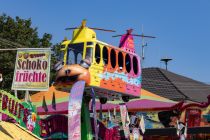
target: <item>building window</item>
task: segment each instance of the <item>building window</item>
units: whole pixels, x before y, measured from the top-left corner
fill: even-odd
[[[86,49],[85,59],[89,61],[88,62],[92,63],[92,59],[93,49],[94,48],[88,47]]]
[[[77,63],[75,64],[80,64],[80,63],[82,59],[82,55],[83,54],[79,53],[77,55]]]
[[[112,68],[115,68],[116,64],[116,53],[114,49],[112,49],[111,52],[111,64]]]
[[[103,47],[103,62],[106,66],[108,64],[108,60],[109,54],[108,56],[108,51],[107,47]]]
[[[100,52],[100,47],[97,43],[95,49],[95,59],[96,63],[98,63],[99,65],[101,57]]]
[[[125,60],[126,62],[125,61],[126,65],[126,71],[129,73],[131,69],[131,60],[129,54],[126,54]]]
[[[71,50],[69,50],[68,53],[68,57],[67,64],[75,64],[75,55],[73,51]]]
[[[83,53],[84,43],[76,43],[74,44],[70,44],[68,45],[67,60],[67,64],[74,64],[78,62],[79,63],[81,63],[77,61],[77,58],[78,54],[81,54],[82,57]],[[79,61],[79,58],[78,59]]]
[[[118,55],[118,61],[119,69],[122,70],[123,68],[124,59],[123,56],[122,52],[119,52]]]
[[[138,74],[138,60],[135,55],[133,58],[133,70],[136,75]]]

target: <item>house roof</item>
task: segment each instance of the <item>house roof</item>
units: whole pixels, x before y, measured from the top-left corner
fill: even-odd
[[[142,71],[142,87],[146,90],[158,95],[172,100],[177,101],[187,100],[197,102],[207,102],[207,96],[210,95],[210,86],[204,83],[188,78],[160,68],[144,68]]]

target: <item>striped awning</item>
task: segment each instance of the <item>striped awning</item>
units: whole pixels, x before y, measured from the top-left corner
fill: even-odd
[[[32,133],[19,125],[14,123],[12,123],[1,121],[0,124],[0,139],[5,140],[42,140],[42,139]]]
[[[31,96],[32,103],[36,105],[38,113],[41,114],[42,114],[46,111],[42,108],[43,97],[45,97],[45,101],[47,105],[48,109],[47,115],[48,114],[60,113],[64,113],[67,112],[68,108],[69,93],[62,91],[56,90],[55,87],[51,86],[48,91],[43,92],[39,92]],[[143,89],[141,89],[141,93],[140,98],[135,99],[130,101],[127,103],[126,103],[129,110],[145,110],[161,109],[165,108],[163,109],[169,108],[178,103],[176,102],[163,97],[157,95]],[[119,101],[108,101],[107,104],[103,105],[103,109],[110,109],[116,106],[121,102]],[[56,101],[56,109],[57,110],[53,109],[52,105],[53,93],[54,93]],[[97,106],[96,104],[97,109],[99,109],[99,102],[97,102]]]

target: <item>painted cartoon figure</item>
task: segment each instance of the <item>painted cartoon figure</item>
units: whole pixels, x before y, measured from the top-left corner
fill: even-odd
[[[32,132],[34,130],[36,122],[36,115],[33,111],[29,116],[28,114],[27,121],[26,125],[28,129],[28,130]]]

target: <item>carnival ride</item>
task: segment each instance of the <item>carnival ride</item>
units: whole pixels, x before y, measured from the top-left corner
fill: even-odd
[[[56,89],[60,90],[69,91],[71,88],[71,92],[69,100],[69,105],[70,109],[68,114],[72,114],[69,116],[71,117],[78,113],[75,108],[81,107],[80,114],[81,112],[82,128],[81,133],[82,139],[92,139],[91,133],[89,113],[89,103],[92,97],[92,108],[93,112],[94,124],[95,139],[98,139],[97,134],[97,123],[95,105],[95,98],[99,99],[101,104],[105,104],[109,100],[119,100],[127,102],[131,99],[139,97],[141,89],[141,70],[140,57],[136,54],[134,44],[133,36],[148,37],[154,38],[150,36],[132,34],[132,29],[127,30],[127,34],[118,35],[114,37],[121,36],[120,44],[119,47],[115,47],[104,42],[97,40],[96,34],[94,30],[99,30],[111,32],[115,32],[113,30],[109,30],[98,28],[94,28],[86,27],[86,22],[84,19],[80,27],[71,28],[67,28],[67,30],[74,30],[73,33],[72,40],[65,39],[61,44],[61,61],[56,64],[55,68],[57,71],[56,77],[54,85]],[[84,94],[81,102],[73,104],[74,100],[78,100],[77,94],[74,92],[83,92]],[[126,119],[127,111],[126,108],[124,114],[124,119]],[[77,137],[75,132],[75,136],[71,136],[71,138]],[[67,128],[70,129],[70,126]]]
[[[85,23],[87,22],[83,21],[81,26],[77,28],[66,28],[69,29],[74,29],[73,34],[72,40],[64,40],[61,45],[61,51],[63,54],[63,62],[64,66],[58,71],[56,78],[55,84],[57,87],[70,86],[75,82],[83,79],[86,83],[85,89],[88,93],[92,87],[99,98],[105,98],[110,100],[123,98],[122,99],[127,102],[129,97],[131,99],[139,96],[139,94],[141,87],[141,78],[140,57],[136,54],[133,42],[133,38],[130,32],[122,36],[120,45],[119,47],[115,47],[101,41],[97,40],[96,33],[91,29],[99,29],[97,28],[90,28],[86,27]],[[104,30],[107,31],[112,31],[110,30]]]

